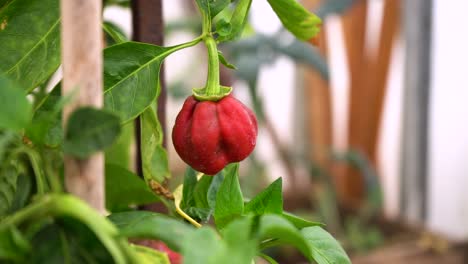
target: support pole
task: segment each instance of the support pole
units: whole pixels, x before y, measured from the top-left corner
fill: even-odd
[[[72,101],[63,108],[63,123],[66,124],[71,113],[79,107],[88,106],[99,108],[103,106],[103,83],[102,74],[103,62],[102,53],[103,43],[101,23],[102,0],[61,0],[62,28],[62,52],[63,80],[62,91],[63,95],[73,94]],[[104,153],[97,153],[84,160],[80,160],[69,156],[65,156],[65,184],[68,191],[84,200],[93,207],[101,212],[104,212]]]
[[[131,3],[133,22],[133,39],[136,41],[148,43],[156,45],[163,46],[164,42],[164,34],[163,11],[162,0],[133,0]],[[163,146],[166,146],[167,139],[166,126],[166,109],[165,111],[167,96],[165,81],[164,66],[162,64],[160,71],[160,82],[161,88],[157,103],[157,116],[161,124],[162,131],[165,136],[163,138]],[[136,163],[137,173],[142,176],[140,141],[140,122],[138,117],[136,123],[136,127],[135,132],[137,147]]]
[[[133,32],[133,39],[137,41],[163,46],[164,44],[164,32],[163,9],[163,0],[132,0]],[[168,136],[166,126],[166,101],[167,95],[165,82],[164,65],[162,65],[160,71],[160,92],[157,103],[157,116],[161,124],[162,131],[164,135],[163,140],[163,146],[166,147],[167,138]],[[137,146],[136,156],[137,172],[139,175],[143,175],[141,165],[141,141],[140,120],[136,119],[136,125],[135,134]],[[145,205],[143,208],[147,210],[159,212],[166,212],[167,209],[160,203],[154,203],[156,204]]]
[[[401,167],[401,195],[400,206],[403,217],[414,223],[420,223],[425,220],[427,212],[426,208],[427,194],[428,140],[430,90],[432,22],[432,0],[414,0],[410,1],[403,1],[404,19],[404,25],[406,44],[406,65],[404,93],[404,106]]]
[[[363,99],[365,98],[363,87],[362,70],[366,65],[368,53],[366,54],[365,46],[367,22],[368,0],[355,1],[357,2],[343,15],[343,30],[346,50],[349,75],[350,79],[349,106],[348,133],[348,148],[364,152],[362,148],[362,141],[361,128],[363,124],[363,110],[361,109],[366,103]],[[337,190],[340,203],[349,208],[358,208],[364,196],[364,181],[360,173],[357,169],[347,166],[346,170],[340,171],[337,180]]]
[[[367,16],[367,11],[360,9],[361,11],[354,14],[350,23],[345,32],[348,51],[351,81],[350,102],[350,114],[348,124],[349,135],[348,140],[348,149],[357,150],[369,158],[374,166],[378,167],[377,160],[378,138],[385,98],[387,80],[392,54],[394,43],[398,35],[400,26],[400,0],[386,0],[384,3],[382,22],[380,30],[381,32],[378,42],[375,54],[368,52],[365,46],[365,33],[366,23],[362,24],[363,17]],[[345,177],[344,192],[344,202],[357,209],[362,202],[365,195],[365,182],[360,172],[351,167]],[[354,28],[353,24],[357,19],[357,25],[356,32],[360,33],[357,41],[353,39],[354,33]],[[366,2],[356,2],[357,8]]]

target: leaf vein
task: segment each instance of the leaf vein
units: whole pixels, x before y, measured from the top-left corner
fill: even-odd
[[[46,33],[28,52],[14,65],[5,73],[10,74],[13,69],[17,68],[39,45],[43,42],[45,43],[45,39],[49,38],[48,37],[53,31],[60,21],[60,19],[58,19]]]

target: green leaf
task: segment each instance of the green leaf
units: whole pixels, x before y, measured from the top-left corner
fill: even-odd
[[[0,217],[6,214],[14,202],[17,191],[17,186],[18,172],[15,167],[8,165],[0,169]]]
[[[224,180],[223,171],[214,176],[203,175],[198,182],[196,176],[197,172],[190,168],[187,169],[183,187],[184,199],[181,205],[182,210],[191,217],[199,220],[202,222],[208,222],[215,208],[216,201],[216,197],[219,187]]]
[[[193,232],[185,238],[183,250],[184,263],[197,264],[216,264],[220,263],[227,264],[251,264],[257,252],[257,241],[250,236],[252,224],[251,218],[243,218],[232,221],[222,232],[223,238],[222,240],[213,229],[205,226]]]
[[[4,8],[0,9],[0,51],[0,73],[4,73],[10,78],[17,81],[26,91],[30,91],[48,79],[56,70],[60,63],[60,25],[59,0],[12,0]]]
[[[219,261],[220,254],[222,256],[225,246],[214,230],[211,228],[205,226],[187,235],[183,241],[182,240],[183,246],[182,251],[184,258],[184,264],[211,264],[224,263]]]
[[[207,193],[211,183],[213,177],[205,175],[197,181],[196,173],[197,172],[190,168],[187,172],[183,187],[184,195],[184,200],[186,196],[187,198],[186,202],[182,203],[181,209],[191,217],[195,219],[199,222],[207,222],[210,218],[213,211],[208,204],[207,197]]]
[[[230,22],[226,21],[223,17],[223,19],[220,19],[216,24],[216,32],[219,36],[224,37],[229,36],[232,30],[232,26],[231,26]]]
[[[308,244],[311,257],[319,264],[346,264],[351,263],[349,258],[339,243],[327,232],[318,226],[308,227],[301,230],[300,232]]]
[[[148,108],[152,102],[154,102],[159,92],[159,75],[160,67],[164,58],[174,51],[175,47],[170,47],[166,48],[148,44],[133,42],[127,42],[109,47],[104,50],[104,102],[105,108],[110,110],[120,116],[122,122],[125,123],[135,118]]]
[[[204,175],[198,182],[194,190],[194,198],[195,206],[199,208],[210,208],[207,197],[208,190],[212,182],[213,178],[214,177],[210,176]]]
[[[257,246],[257,241],[251,237],[252,231],[252,218],[248,217],[244,217],[233,221],[225,228],[221,232],[224,240],[227,245],[227,258],[229,259],[219,263],[230,263],[234,264],[239,263],[251,263],[258,251]]]
[[[24,173],[19,173],[17,177],[16,185],[16,189],[22,191],[16,191],[15,196],[8,212],[8,214],[10,214],[16,212],[16,211],[21,209],[26,206],[29,200],[33,194],[33,180],[31,176]]]
[[[47,225],[39,230],[32,238],[31,243],[34,247],[28,256],[28,263],[35,264],[47,263],[50,264],[75,263],[114,263],[111,256],[101,242],[97,238],[93,232],[81,222],[67,218],[62,219],[56,219],[56,223]]]
[[[61,246],[64,258],[60,263],[66,263],[67,259],[68,258],[72,259],[72,262],[79,263],[84,263],[88,262],[95,263],[117,263],[118,260],[113,258],[108,250],[104,245],[103,241],[100,241],[95,231],[88,226],[82,220],[63,218],[64,219],[57,218],[60,229],[60,236]],[[46,263],[50,253],[44,250]],[[124,240],[119,237],[113,239],[125,243]],[[34,243],[38,243],[37,239]],[[38,263],[44,263],[43,261]],[[44,241],[49,241],[45,239]]]
[[[141,205],[151,203],[158,201],[157,197],[140,177],[136,175],[124,168],[111,164],[106,164],[105,169],[105,180],[106,208],[111,211],[126,208],[130,205]]]
[[[209,1],[210,9],[210,14],[213,19],[217,14],[218,14],[225,8],[230,4],[231,0],[207,0]]]
[[[111,113],[101,110],[88,107],[84,107],[77,110],[71,114],[67,123],[67,127],[65,135],[64,152],[79,158],[84,158],[111,145],[118,136],[120,132],[120,122],[118,117]]]
[[[271,37],[267,37],[266,41],[271,47],[279,55],[283,55],[287,56],[293,60],[298,63],[303,63],[314,68],[314,69],[318,71],[325,80],[329,80],[329,68],[327,62],[323,56],[313,47],[310,44],[296,39],[291,42],[283,42],[283,33],[281,33]],[[264,42],[259,45],[264,45]]]
[[[209,15],[210,10],[209,5],[209,1],[211,0],[196,0],[196,3],[200,10],[200,11],[204,13],[205,14],[201,14],[203,15],[208,14]]]
[[[63,142],[63,132],[61,118],[61,110],[70,97],[61,97],[61,85],[60,83],[53,88],[53,89],[39,105],[35,111],[32,121],[26,129],[26,135],[35,145],[44,145],[51,148],[59,147]]]
[[[86,225],[86,230],[90,231],[92,235],[96,237],[112,257],[116,263],[125,263],[125,256],[120,247],[123,246],[126,241],[118,235],[118,229],[109,221],[80,199],[68,194],[51,193],[51,194],[37,196],[34,202],[16,213],[23,216],[18,218],[12,217],[3,219],[2,224],[0,227],[0,232],[14,224],[19,225],[26,223],[30,223],[29,218],[24,216],[30,213],[40,211],[35,217],[35,221],[39,221],[54,217],[72,220],[79,224]],[[108,261],[99,263],[110,263]],[[37,246],[37,242],[32,244]],[[34,252],[38,249],[36,247]],[[75,231],[77,228],[73,228]],[[88,242],[86,245],[90,245]]]
[[[207,201],[210,209],[215,210],[216,204],[216,200],[217,194],[221,185],[224,180],[224,172],[222,171],[212,177],[214,178],[213,179],[207,193]]]
[[[11,260],[16,262],[25,263],[26,259],[25,258],[27,254],[31,249],[31,245],[27,239],[20,232],[16,227],[11,227],[0,232],[0,260]]]
[[[187,167],[184,178],[183,189],[183,199],[180,206],[183,210],[192,206],[195,206],[193,195],[194,190],[197,183],[197,178],[196,176],[197,172],[190,167]]]
[[[159,183],[163,183],[165,179],[169,178],[170,176],[169,168],[166,150],[162,146],[162,142],[163,138],[162,129],[153,107],[148,107],[143,113],[140,120],[141,130],[141,151],[142,159],[143,175],[146,180],[153,180]]]
[[[170,178],[170,176],[169,163],[166,149],[165,149],[162,145],[162,144],[157,146],[153,155],[152,161],[154,169],[155,175],[162,177],[160,178],[164,177],[164,179],[166,179]]]
[[[218,191],[216,198],[216,202],[214,214],[215,222],[219,230],[226,226],[229,222],[243,214],[244,207],[243,196],[240,187],[238,176],[238,163],[227,165],[227,167],[224,170],[225,175],[224,180],[221,184]]]
[[[11,147],[12,146],[19,143],[20,137],[16,132],[4,130],[5,131],[0,131],[0,160],[4,160],[9,151]]]
[[[186,213],[192,218],[199,222],[207,223],[210,219],[212,214],[212,210],[209,208],[189,207],[185,209],[182,210]]]
[[[219,60],[222,64],[228,68],[233,69],[237,69],[236,66],[228,62],[221,52],[219,50],[218,52],[218,56]]]
[[[124,236],[130,238],[143,238],[160,240],[167,244],[172,249],[179,252],[182,248],[182,244],[187,238],[187,237],[194,229],[185,223],[169,217],[165,215],[144,211],[131,211],[129,212],[125,212],[110,214],[109,219],[120,229],[120,233]]]
[[[279,178],[245,205],[244,214],[253,213],[256,215],[260,215],[269,213],[278,214],[282,214],[283,210],[282,184],[282,178]]]
[[[258,233],[261,241],[269,239],[273,242],[271,245],[267,242],[263,245],[260,246],[264,248],[271,246],[273,246],[285,244],[294,246],[302,252],[304,256],[311,260],[310,252],[308,243],[303,237],[299,231],[295,227],[295,226],[280,216],[271,214],[267,214],[260,217],[259,229]]]
[[[32,107],[28,100],[27,101],[26,95],[23,90],[19,88],[16,84],[9,80],[4,77],[0,77],[0,104],[2,108],[0,112],[0,128],[16,130],[20,130],[27,126],[31,119],[32,115]]]
[[[318,226],[306,227],[300,231],[291,223],[279,215],[267,214],[260,217],[259,229],[258,233],[261,240],[266,242],[261,243],[261,248],[266,248],[279,245],[291,245],[295,247],[310,261],[315,260],[319,264],[344,264],[351,263],[345,252],[332,236]]]
[[[67,234],[65,228],[57,224],[51,224],[43,227],[32,237],[31,242],[34,243],[34,249],[28,257],[33,264],[46,263],[56,264],[61,263],[71,262],[72,258],[75,261],[83,261],[87,260],[89,262],[97,260],[89,253],[86,254],[87,259],[78,253],[79,250],[70,251],[72,240],[71,235]],[[78,248],[78,245],[75,244],[73,248]],[[72,232],[74,230],[68,230]]]
[[[135,250],[139,257],[139,263],[144,264],[171,264],[170,262],[167,254],[153,249],[145,246],[135,245],[131,245],[131,247]]]
[[[186,208],[186,212],[193,218],[200,220],[202,222],[208,222],[214,210],[209,206],[208,202],[207,197],[208,190],[212,182],[213,178],[214,177],[210,176],[204,175],[197,183],[194,188],[193,193],[193,200],[194,206],[192,207]]]
[[[135,127],[133,122],[129,123],[125,124],[121,127],[121,132],[118,138],[110,148],[105,151],[105,162],[111,164],[115,164],[128,170],[133,162],[131,155],[131,146],[134,141],[134,133]]]
[[[8,1],[11,1],[9,0],[0,0],[0,9],[3,8],[4,5],[7,4]]]
[[[199,7],[205,14],[209,14],[211,18],[213,18],[225,8],[229,5],[231,0],[196,0],[196,2]]]
[[[319,33],[321,23],[321,19],[317,16],[313,14],[308,11],[295,0],[268,0],[270,5],[281,21],[284,26],[292,33],[298,38],[305,41],[309,40],[315,36]]]
[[[299,217],[290,213],[286,212],[283,211],[282,216],[296,227],[296,228],[301,229],[306,227],[317,226],[324,226],[324,224],[317,222],[313,222]]]
[[[248,14],[252,1],[253,0],[239,0],[229,22],[219,22],[217,25],[217,32],[220,34],[219,41],[227,41],[236,39],[240,37],[248,19]],[[228,23],[231,26],[227,26]],[[227,29],[230,28],[230,30]]]
[[[107,46],[112,46],[110,45],[119,44],[128,41],[128,39],[125,35],[122,29],[120,28],[115,24],[109,21],[104,21],[103,26],[103,27],[105,34]]]

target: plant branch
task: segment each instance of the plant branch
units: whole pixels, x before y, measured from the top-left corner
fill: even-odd
[[[205,37],[205,44],[207,48],[208,56],[208,73],[207,80],[205,88],[206,88],[206,95],[210,96],[213,95],[218,95],[221,89],[220,84],[220,79],[219,60],[218,55],[217,44],[211,35]]]
[[[5,218],[0,224],[0,232],[12,226],[17,226],[26,221],[50,216],[55,217],[60,217],[67,216],[75,219],[85,224],[88,228],[92,230],[113,257],[115,263],[122,264],[126,263],[126,257],[122,252],[121,243],[126,243],[125,238],[119,236],[118,229],[110,222],[82,201],[71,195],[66,194],[53,194],[43,196],[30,205],[12,215]]]

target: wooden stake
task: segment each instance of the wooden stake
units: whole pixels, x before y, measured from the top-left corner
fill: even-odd
[[[344,32],[349,71],[350,87],[348,133],[348,149],[358,149],[362,147],[363,140],[360,129],[363,123],[363,116],[365,107],[362,73],[366,61],[365,46],[368,4],[366,0],[362,0],[355,3],[351,9],[343,16],[343,28]],[[346,171],[338,175],[339,179],[337,183],[338,195],[342,203],[350,207],[356,207],[362,198],[364,193],[364,182],[360,173],[355,169],[348,166]]]
[[[163,0],[134,0],[131,1],[133,24],[133,39],[137,41],[163,46],[164,42],[164,32],[163,9]],[[157,115],[161,125],[164,136],[163,139],[163,146],[167,146],[167,137],[171,135],[167,133],[166,122],[166,107],[167,93],[165,81],[164,66],[162,64],[159,77],[161,88],[157,103]],[[138,175],[143,175],[141,164],[141,140],[140,119],[138,118],[135,123],[136,124],[135,135],[137,147],[135,161]],[[162,203],[156,203],[143,206],[143,209],[158,212],[167,212],[167,210]]]
[[[132,3],[133,27],[133,39],[137,41],[163,46],[164,44],[164,32],[163,9],[163,0],[133,0]],[[158,98],[157,107],[157,115],[161,125],[165,137],[163,139],[163,145],[166,146],[167,139],[166,128],[166,108],[167,94],[165,80],[165,74],[164,65],[162,65],[160,71],[160,78],[161,90]]]
[[[133,29],[133,39],[137,41],[163,46],[164,42],[163,2],[163,0],[133,0],[131,2]],[[165,82],[165,68],[162,64],[159,77],[161,88],[157,103],[157,117],[161,124],[162,131],[164,135],[163,140],[163,146],[166,147],[168,133],[166,133],[166,108],[167,94]],[[135,122],[136,155],[135,160],[136,166],[136,173],[139,175],[143,175],[141,164],[141,157],[140,120],[138,117]]]
[[[353,11],[354,16],[345,19],[345,33],[348,50],[349,68],[351,83],[349,117],[349,128],[348,148],[359,151],[371,160],[373,165],[377,167],[377,142],[383,109],[383,105],[386,92],[386,85],[394,41],[397,35],[399,27],[399,0],[386,0],[385,2],[380,37],[375,55],[365,51],[365,27],[365,18],[367,9],[358,7],[366,2],[358,2]],[[343,178],[344,196],[342,200],[352,207],[357,207],[364,196],[364,181],[361,173],[351,167]]]
[[[378,146],[377,142],[378,138],[387,87],[387,81],[391,60],[395,40],[399,32],[400,25],[400,0],[386,0],[385,3],[380,37],[376,54],[368,64],[368,71],[360,74],[364,76],[368,76],[365,86],[367,93],[366,99],[369,102],[367,110],[369,118],[366,128],[362,131],[365,136],[365,145],[368,150],[368,154],[371,160],[376,164]]]
[[[71,112],[82,106],[91,106],[99,108],[103,106],[103,88],[102,69],[103,64],[102,53],[103,43],[101,23],[102,0],[61,0],[62,26],[62,54],[63,78],[62,91],[63,95],[73,94],[72,101],[63,108],[63,121],[65,125]],[[86,201],[93,207],[101,212],[105,211],[104,198],[104,156],[102,152],[83,160],[79,160],[69,156],[65,156],[65,184],[68,191]]]

